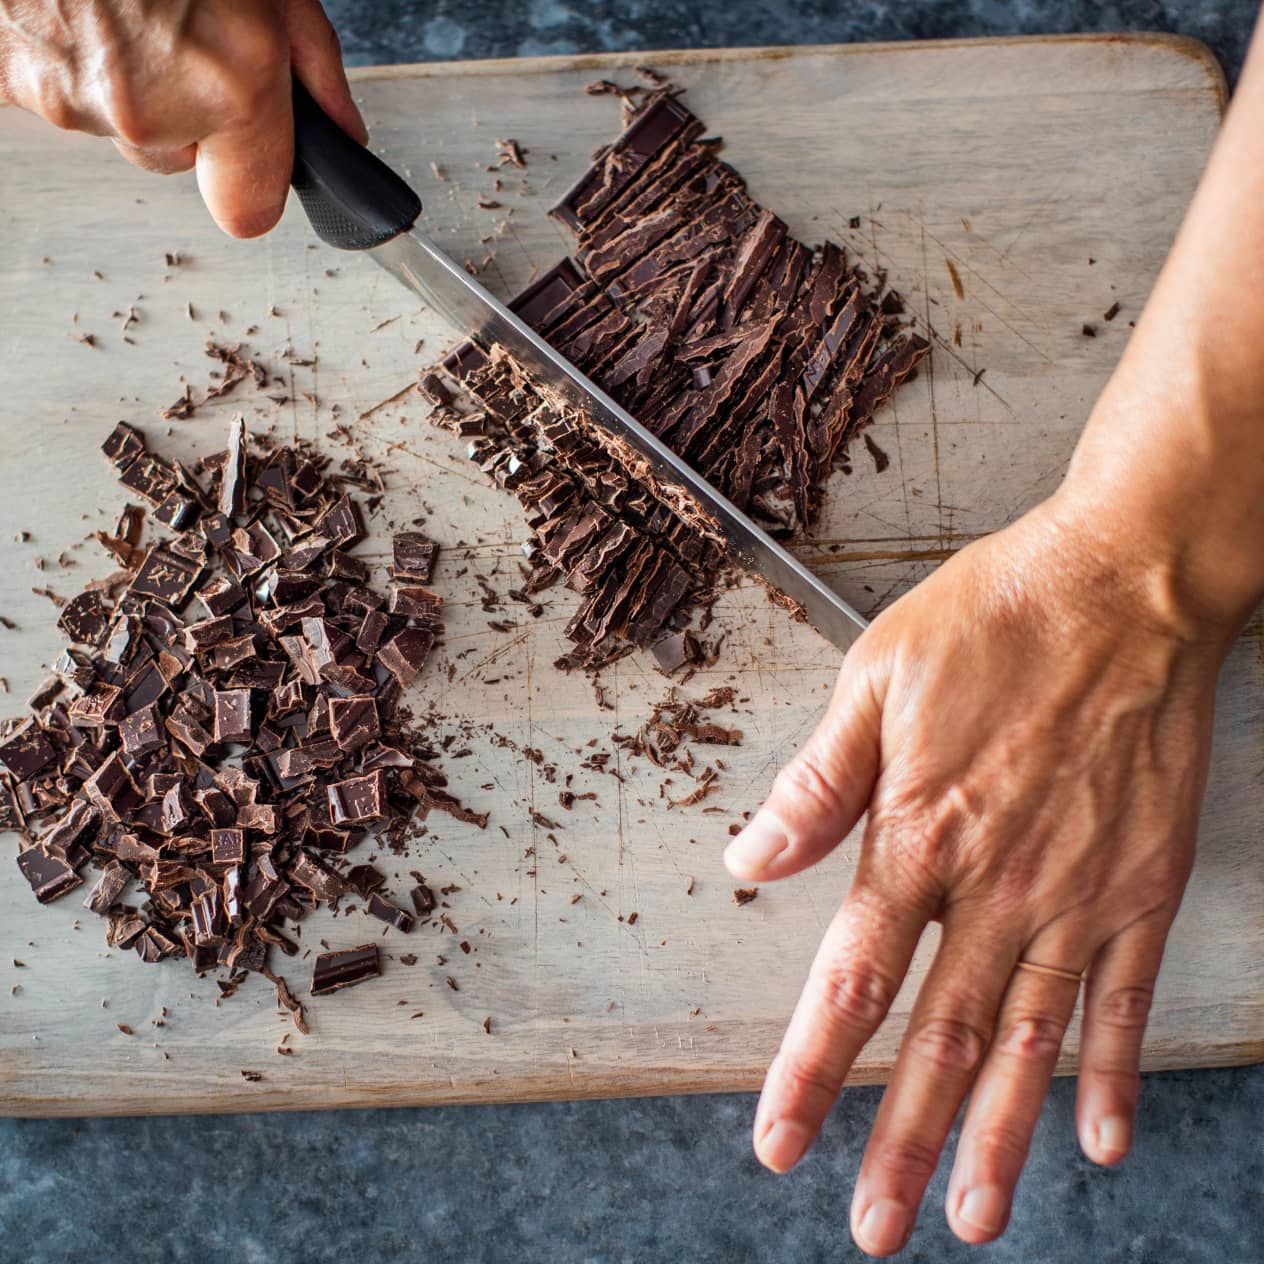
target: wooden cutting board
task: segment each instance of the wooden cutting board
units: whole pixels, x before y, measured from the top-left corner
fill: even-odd
[[[693,808],[668,808],[656,769],[614,753],[614,776],[579,773],[572,788],[598,795],[565,812],[544,770],[518,752],[532,746],[566,773],[578,749],[636,729],[667,685],[642,655],[606,673],[613,711],[598,710],[588,681],[552,670],[574,596],[554,592],[544,618],[483,610],[474,575],[511,587],[523,529],[515,504],[485,483],[412,393],[369,411],[411,384],[419,361],[447,346],[451,335],[369,261],[319,248],[295,208],[266,240],[231,243],[209,226],[189,177],[161,180],[126,168],[104,142],[56,134],[23,114],[0,114],[0,223],[0,611],[18,626],[0,633],[0,668],[15,712],[59,649],[54,608],[33,587],[69,594],[108,567],[83,537],[112,521],[122,500],[97,445],[118,417],[163,434],[158,408],[209,382],[204,340],[243,341],[284,377],[281,407],[244,387],[169,429],[176,453],[217,450],[234,411],[282,435],[328,436],[344,421],[390,471],[386,512],[397,521],[421,513],[445,550],[437,582],[447,601],[447,644],[419,686],[471,754],[446,761],[458,794],[493,817],[486,832],[438,818],[407,861],[386,857],[393,881],[417,867],[447,895],[456,935],[435,925],[383,936],[384,977],[310,1005],[312,1034],[274,1052],[290,1025],[261,979],[224,1003],[180,961],[151,966],[104,946],[101,923],[73,898],[39,908],[12,863],[13,839],[0,866],[0,1108],[15,1115],[234,1110],[706,1091],[757,1087],[856,855],[855,836],[812,873],[766,888],[740,909],[719,861],[730,823],[751,807],[822,711],[837,664],[835,652],[747,587],[724,597],[725,654],[681,692],[734,683],[745,744],[724,754],[721,792]],[[867,611],[883,607],[966,542],[1006,524],[1054,488],[1092,401],[1119,356],[1200,173],[1224,104],[1222,77],[1200,45],[1147,37],[657,54],[651,60],[680,82],[756,195],[809,242],[829,235],[888,276],[935,335],[933,363],[881,416],[873,434],[892,462],[882,474],[860,448],[852,476],[838,476],[819,535],[798,552],[849,600]],[[370,68],[354,78],[376,145],[422,192],[430,228],[457,258],[487,262],[487,283],[507,295],[570,247],[544,211],[619,127],[615,102],[584,97],[583,84],[603,76],[631,81],[640,56]],[[1171,941],[1145,1050],[1149,1068],[1245,1062],[1264,1055],[1264,636],[1258,619],[1225,670],[1198,865]],[[856,1082],[883,1079],[933,944],[929,935],[893,1015],[858,1063]],[[349,946],[380,936],[383,927],[356,913],[308,920],[302,942]],[[503,170],[502,210],[474,209],[492,186],[496,139],[510,135],[528,149],[528,171]],[[311,962],[279,965],[304,990]],[[530,822],[532,808],[562,822],[554,832]],[[338,457],[351,451],[336,435],[321,440]]]

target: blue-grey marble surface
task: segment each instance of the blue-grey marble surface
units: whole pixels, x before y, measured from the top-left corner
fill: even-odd
[[[275,1261],[510,1262],[653,1262],[802,1264],[859,1259],[845,1228],[851,1185],[878,1094],[867,1089],[848,1091],[812,1154],[793,1175],[780,1179],[758,1169],[749,1149],[750,1097],[742,1095],[528,1106],[127,1120],[0,1121],[0,1264],[108,1261],[271,1264]],[[1045,1109],[1007,1237],[991,1248],[963,1248],[947,1231],[940,1211],[948,1160],[932,1185],[923,1219],[902,1259],[938,1264],[974,1257],[1025,1264],[1255,1264],[1264,1259],[1264,1068],[1147,1076],[1136,1152],[1117,1172],[1096,1170],[1080,1156],[1073,1135],[1073,1083],[1058,1082]],[[353,64],[622,49],[879,40],[1087,30],[1165,30],[1203,38],[1235,79],[1256,10],[1254,0],[1015,0],[695,0],[333,0],[327,5]]]

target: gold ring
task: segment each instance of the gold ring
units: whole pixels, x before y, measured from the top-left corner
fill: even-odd
[[[1016,968],[1039,974],[1066,980],[1080,985],[1083,981],[1081,973],[1027,961],[1020,959],[1016,964]]]

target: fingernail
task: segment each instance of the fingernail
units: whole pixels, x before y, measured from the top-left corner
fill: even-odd
[[[962,1199],[958,1209],[958,1215],[961,1220],[979,1230],[991,1234],[998,1233],[1004,1226],[1008,1203],[1003,1190],[995,1185],[988,1184],[969,1189]]]
[[[807,1130],[791,1120],[779,1120],[774,1122],[762,1136],[757,1146],[758,1157],[764,1165],[779,1173],[788,1172],[807,1150],[811,1137]]]
[[[787,849],[789,842],[784,830],[773,814],[764,809],[760,809],[737,838],[725,848],[724,861],[729,869],[744,877],[757,877],[779,855]]]
[[[872,1254],[884,1254],[900,1249],[909,1231],[909,1217],[904,1205],[889,1199],[879,1199],[869,1206],[860,1220],[857,1230],[858,1246]]]
[[[1131,1139],[1131,1129],[1127,1119],[1117,1116],[1110,1116],[1101,1120],[1097,1126],[1097,1149],[1100,1156],[1108,1162],[1116,1162],[1127,1154]]]

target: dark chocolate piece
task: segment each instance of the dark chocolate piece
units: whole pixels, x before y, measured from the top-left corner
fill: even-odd
[[[393,540],[393,579],[424,584],[430,582],[438,549],[436,544],[418,532],[398,533]]]
[[[81,884],[82,880],[70,864],[63,859],[48,852],[41,846],[37,845],[18,852],[17,863],[40,903],[49,903],[63,896]]]
[[[367,944],[355,948],[325,952],[317,956],[310,990],[312,995],[321,995],[360,983],[381,974],[379,951],[377,944]]]
[[[381,818],[384,811],[385,787],[384,774],[379,770],[372,773],[338,782],[327,787],[327,796],[330,819],[333,825],[362,824]]]

